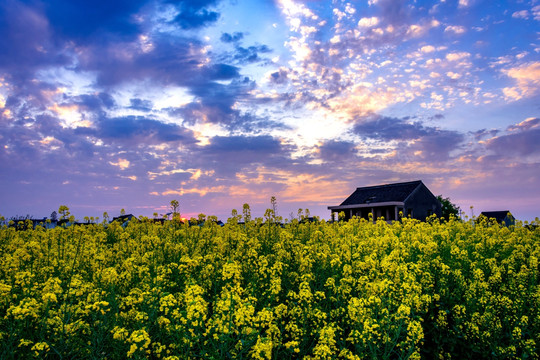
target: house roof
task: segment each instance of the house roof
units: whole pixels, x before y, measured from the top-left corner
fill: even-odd
[[[357,188],[346,200],[342,202],[340,206],[375,203],[390,202],[403,202],[410,196],[412,192],[422,184],[421,179],[416,181],[381,185]]]
[[[125,215],[116,216],[118,217],[113,217],[113,221],[115,219],[130,219],[134,217],[134,215],[132,214],[123,214]]]
[[[487,211],[481,212],[481,215],[483,215],[487,217],[488,218],[493,218],[498,222],[503,222],[508,215],[509,213],[508,209],[503,211]]]

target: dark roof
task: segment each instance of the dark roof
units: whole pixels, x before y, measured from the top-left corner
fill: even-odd
[[[126,215],[121,215],[117,217],[113,217],[112,221],[114,222],[114,221],[118,220],[122,222],[134,220],[139,220],[132,214],[124,214]]]
[[[348,205],[361,204],[386,202],[395,201],[401,202],[405,201],[412,192],[422,184],[421,179],[416,181],[399,183],[380,185],[376,186],[362,187],[357,188],[340,206]]]
[[[508,215],[509,211],[507,210],[503,210],[505,211],[487,211],[481,212],[481,215],[483,215],[487,217],[488,218],[494,218],[497,222],[501,222],[505,220],[505,219]]]

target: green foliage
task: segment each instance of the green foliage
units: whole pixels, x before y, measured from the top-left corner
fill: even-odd
[[[236,211],[224,227],[218,226],[211,215],[198,227],[167,220],[164,224],[148,220],[121,225],[100,223],[46,230],[40,226],[19,231],[4,226],[0,232],[0,358],[129,359],[224,359],[229,358],[282,359],[538,359],[540,340],[540,228],[518,225],[508,228],[480,220],[476,223],[455,220],[424,222],[406,218],[392,224],[357,219],[333,223],[292,221],[284,227],[273,221],[274,209],[270,210],[268,222],[251,218],[245,206],[241,216]]]
[[[460,216],[460,211],[461,211],[460,207],[455,204],[451,202],[450,198],[446,197],[444,199],[442,195],[438,195],[437,198],[441,204],[442,216],[444,219],[449,220],[451,216],[452,217],[459,218]]]

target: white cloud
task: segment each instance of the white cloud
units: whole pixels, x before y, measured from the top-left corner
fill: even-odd
[[[411,24],[407,30],[407,35],[408,35],[414,38],[414,37],[418,37],[422,36],[427,33],[430,29],[438,27],[440,24],[440,22],[434,19],[430,21],[419,25],[419,24]]]
[[[532,129],[540,128],[540,118],[530,117],[519,123],[508,127],[507,130],[511,132],[514,131],[524,131]]]
[[[281,6],[284,13],[290,16],[299,15],[303,15],[303,16],[308,18],[317,19],[318,17],[308,8],[302,4],[298,4],[295,2],[291,0],[280,0],[279,2]]]
[[[446,59],[449,61],[457,61],[465,59],[470,57],[470,53],[466,52],[454,52],[446,55]]]
[[[353,14],[357,11],[356,10],[350,3],[347,3],[346,6],[345,12],[347,12],[347,13],[352,15]]]
[[[338,19],[338,21],[341,21],[342,19],[343,18],[347,16],[348,15],[344,12],[343,12],[336,8],[333,9],[333,13]]]
[[[538,5],[534,7],[533,6],[532,11],[533,15],[535,20],[540,21],[540,5]]]
[[[426,53],[430,53],[435,51],[436,50],[434,46],[428,45],[421,47],[420,50],[421,52]]]
[[[373,27],[379,24],[379,19],[376,17],[371,17],[369,18],[361,18],[358,23],[358,26],[361,27]]]
[[[341,40],[340,41],[340,36],[338,35],[333,36],[330,40],[330,43],[335,44],[340,42]]]
[[[512,16],[513,18],[528,19],[529,15],[529,12],[526,10],[520,10],[522,11],[517,11],[512,14]]]
[[[304,39],[300,39],[292,37],[290,41],[286,42],[285,45],[287,46],[292,50],[295,60],[300,61],[300,62],[306,60],[310,57],[312,52],[309,46],[302,40]]]
[[[461,26],[448,26],[445,28],[445,32],[451,32],[457,35],[459,35],[465,33],[466,31],[465,27]]]
[[[130,164],[130,163],[127,159],[119,158],[117,162],[116,163],[112,162],[110,162],[108,163],[114,166],[118,167],[122,170],[129,168]]]
[[[317,30],[315,27],[311,26],[300,26],[300,32],[303,36],[307,36],[308,35],[316,32]]]
[[[427,82],[428,84],[428,80],[421,80],[423,81],[415,80],[411,80],[410,82],[409,80],[409,85],[414,88],[418,88],[422,90],[426,89],[428,87]]]
[[[507,87],[502,90],[506,98],[512,100],[518,100],[525,97],[531,97],[537,94],[540,89],[540,62],[535,62],[504,70],[503,71],[507,76],[514,79],[517,83],[515,87]]]

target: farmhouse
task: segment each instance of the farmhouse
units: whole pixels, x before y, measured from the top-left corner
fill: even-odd
[[[418,181],[407,182],[357,188],[353,193],[338,206],[327,206],[332,213],[337,213],[344,212],[346,220],[354,216],[360,217],[368,219],[371,212],[374,219],[381,217],[388,221],[398,220],[400,212],[405,216],[410,216],[416,219],[425,220],[427,216],[434,214],[441,217],[441,203],[419,179]]]
[[[117,221],[124,227],[127,226],[130,221],[139,221],[136,216],[135,216],[132,214],[125,214],[117,217],[113,217],[111,223]]]
[[[501,224],[502,223],[506,226],[516,225],[515,224],[515,220],[511,213],[507,210],[502,210],[504,211],[487,211],[481,212],[480,216],[484,216],[488,218],[489,219],[495,219],[497,223]]]

